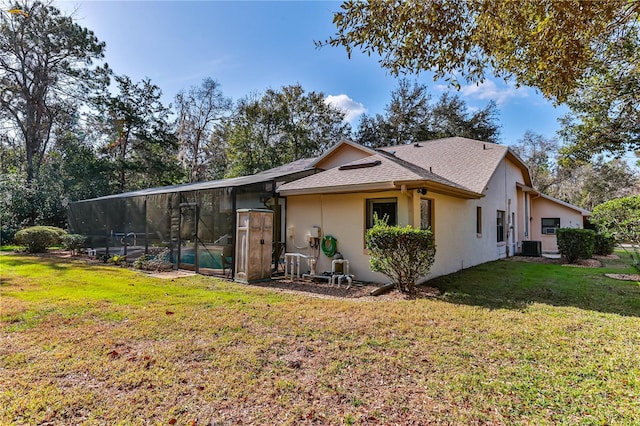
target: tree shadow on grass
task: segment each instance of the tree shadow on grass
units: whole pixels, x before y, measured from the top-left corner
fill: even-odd
[[[3,269],[8,268],[13,268],[28,265],[33,263],[33,259],[37,257],[37,263],[45,268],[48,268],[60,271],[78,267],[79,265],[68,260],[63,260],[58,257],[46,254],[25,254],[20,253],[12,255],[5,255],[0,258],[0,263]]]
[[[633,281],[623,281],[605,277],[605,273],[620,272],[620,265],[607,265],[601,268],[583,268],[557,264],[530,263],[513,260],[504,260],[484,264],[449,275],[430,280],[427,284],[441,290],[441,300],[453,303],[497,309],[513,309],[522,310],[535,303],[566,307],[570,307],[606,313],[640,317],[640,283]]]

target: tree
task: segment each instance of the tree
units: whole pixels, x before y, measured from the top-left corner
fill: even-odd
[[[199,87],[191,87],[187,92],[181,91],[176,95],[175,100],[178,118],[177,123],[177,134],[179,149],[179,157],[188,175],[190,182],[196,182],[211,177],[218,177],[213,173],[208,173],[208,169],[214,161],[224,155],[222,148],[213,137],[215,128],[220,125],[222,119],[230,113],[232,104],[231,100],[223,96],[219,83],[207,77]]]
[[[227,177],[246,175],[251,174],[303,158],[311,158],[319,155],[338,140],[347,137],[350,133],[350,126],[344,122],[344,112],[326,102],[324,94],[317,92],[305,92],[300,85],[284,86],[279,90],[268,89],[263,95],[252,94],[240,100],[233,115],[226,123],[224,132],[228,145],[228,158],[229,162]]]
[[[73,110],[76,103],[86,98],[87,91],[105,83],[108,72],[108,66],[92,68],[93,60],[102,59],[105,45],[97,39],[93,33],[73,22],[71,17],[62,15],[59,10],[49,4],[25,0],[12,3],[2,2],[0,15],[0,119],[6,132],[18,134],[24,144],[26,181],[28,186],[37,175],[55,128],[60,118]]]
[[[454,1],[444,2],[413,0],[398,2],[375,0],[367,2],[348,0],[343,3],[340,12],[335,13],[333,21],[337,29],[335,35],[319,45],[343,46],[349,55],[355,49],[379,55],[381,65],[396,75],[403,72],[433,71],[434,79],[447,78],[457,84],[455,74],[470,82],[482,81],[489,72],[500,78],[513,79],[519,84],[538,88],[547,97],[562,103],[578,86],[578,82],[594,69],[597,61],[605,61],[610,43],[630,32],[637,23],[640,7],[637,1],[615,0],[598,2],[588,1],[523,0],[516,2],[505,0]]]
[[[597,206],[592,210],[591,222],[602,232],[613,236],[618,243],[630,243],[633,247],[633,254],[629,253],[634,262],[634,267],[640,271],[640,195],[633,195],[635,196],[624,197],[611,200]]]
[[[609,46],[606,62],[599,60],[597,69],[586,78],[576,92],[569,96],[567,103],[572,111],[562,119],[563,127],[561,133],[568,146],[563,149],[564,161],[568,164],[589,161],[593,155],[607,151],[617,156],[622,156],[629,150],[640,150],[640,65],[640,38],[636,27],[634,31]]]
[[[162,186],[176,183],[182,179],[182,172],[177,159],[177,145],[175,135],[169,125],[169,110],[161,102],[161,90],[147,78],[136,84],[128,76],[114,76],[118,92],[114,95],[106,93],[96,100],[98,114],[95,119],[104,139],[102,150],[111,159],[112,169],[116,172],[114,189],[123,192],[151,186]]]
[[[497,118],[498,114],[496,104],[492,101],[484,108],[472,113],[468,111],[466,104],[460,97],[443,93],[437,103],[433,106],[431,114],[431,124],[425,135],[425,139],[432,139],[456,136],[465,137],[478,140],[495,143],[499,143],[499,126],[497,122]]]
[[[430,109],[430,97],[426,85],[422,85],[415,82],[411,85],[408,79],[399,79],[398,86],[391,94],[391,101],[385,108],[385,116],[384,120],[376,120],[382,123],[381,129],[383,135],[384,145],[397,145],[414,142],[423,139],[424,129],[428,124]]]
[[[549,139],[540,134],[535,133],[531,131],[526,131],[523,137],[512,148],[520,157],[525,163],[529,169],[533,187],[547,194],[551,186],[558,184],[558,177],[555,159],[558,153],[559,146],[558,141],[554,138]]]
[[[430,103],[431,98],[427,86],[416,82],[412,84],[406,79],[400,79],[397,88],[392,91],[390,103],[386,106],[384,115],[377,114],[374,118],[363,114],[354,140],[363,145],[372,147],[389,146],[447,137],[458,136],[498,143],[499,126],[496,121],[497,112],[495,104],[491,103],[485,108],[473,113],[469,112],[465,102],[457,96],[451,96],[444,92],[435,104]]]

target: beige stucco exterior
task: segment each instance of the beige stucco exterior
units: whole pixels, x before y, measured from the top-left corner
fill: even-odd
[[[317,260],[316,274],[331,270],[331,261],[316,245],[310,248],[308,234],[331,235],[337,239],[339,252],[350,262],[350,271],[357,280],[383,283],[389,281],[384,275],[371,271],[365,243],[367,199],[397,199],[397,225],[420,227],[421,199],[432,200],[432,220],[436,246],[435,262],[427,279],[520,253],[523,240],[542,240],[542,251],[557,251],[556,237],[541,234],[541,217],[560,217],[561,227],[582,227],[583,210],[540,193],[531,187],[529,172],[523,162],[508,147],[462,138],[449,138],[416,144],[391,147],[376,151],[347,141],[339,143],[313,163],[322,172],[284,185],[277,190],[286,198],[286,252],[304,254]],[[505,219],[499,232],[498,214]],[[303,269],[309,270],[309,265],[301,265]]]
[[[398,225],[420,226],[420,200],[427,198],[433,200],[434,235],[437,248],[435,261],[428,278],[446,274],[513,254],[518,246],[518,222],[514,219],[520,216],[517,200],[520,192],[515,183],[523,181],[522,170],[506,158],[499,165],[485,190],[483,198],[470,200],[431,192],[421,196],[417,190],[369,192],[334,194],[296,195],[287,197],[287,228],[286,251],[300,253],[310,256],[318,256],[317,273],[331,270],[331,260],[318,250],[309,247],[306,236],[314,226],[320,227],[323,235],[332,235],[337,239],[339,252],[350,262],[350,271],[359,280],[383,283],[389,281],[384,275],[371,271],[364,239],[366,228],[366,205],[368,199],[383,198],[397,198]],[[505,241],[497,243],[497,210],[504,210],[506,218]],[[482,207],[482,232],[478,235],[476,225],[477,207]]]
[[[583,212],[564,205],[542,196],[531,195],[531,210],[532,212],[530,220],[531,240],[541,241],[542,251],[545,252],[554,253],[558,251],[556,236],[552,234],[542,234],[542,218],[560,218],[560,228],[583,228]]]

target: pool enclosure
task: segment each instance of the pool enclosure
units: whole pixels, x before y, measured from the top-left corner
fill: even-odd
[[[233,268],[235,252],[236,210],[241,209],[269,209],[274,212],[273,249],[276,254],[284,238],[284,226],[285,200],[278,197],[275,191],[278,185],[312,174],[316,171],[308,167],[312,160],[304,159],[250,176],[141,190],[70,203],[68,213],[70,232],[87,236],[87,245],[99,254],[124,255],[130,262],[143,254],[156,254],[163,251],[176,268],[187,269],[206,274],[226,273]]]

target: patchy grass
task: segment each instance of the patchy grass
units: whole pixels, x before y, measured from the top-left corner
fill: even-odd
[[[433,281],[444,292],[442,298],[386,301],[329,300],[282,293],[259,287],[240,285],[200,276],[162,280],[124,269],[45,257],[5,255],[0,257],[2,283],[0,289],[0,424],[376,424],[633,424],[640,416],[640,332],[637,282],[616,281],[603,276],[604,272],[628,270],[626,261],[608,261],[604,268],[577,268],[510,261],[493,262]]]
[[[24,246],[12,245],[0,245],[0,252],[16,252],[24,250],[25,248]]]

